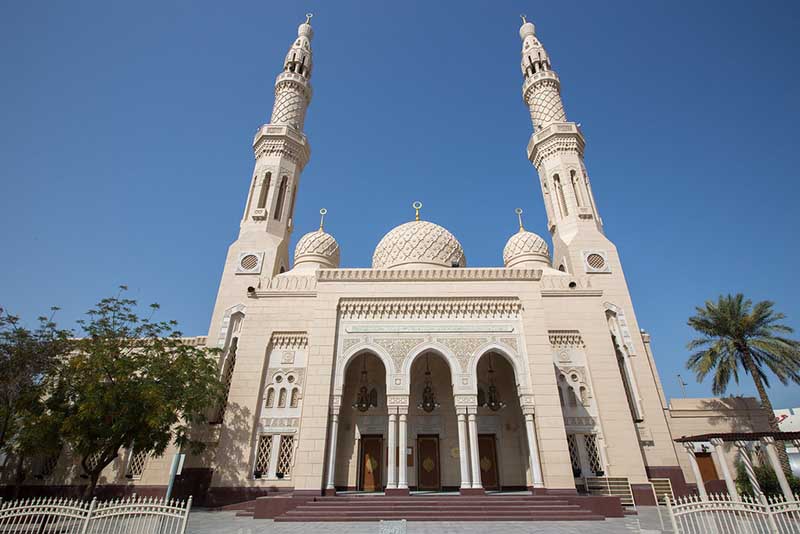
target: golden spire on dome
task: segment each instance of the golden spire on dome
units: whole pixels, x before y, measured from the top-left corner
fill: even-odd
[[[416,212],[415,216],[415,220],[418,221],[420,220],[420,210],[423,206],[423,204],[419,201],[414,201],[412,205]]]
[[[327,208],[321,208],[319,211],[321,217],[320,218],[320,224],[319,231],[324,231],[324,219],[327,212]]]
[[[517,214],[519,225],[519,231],[524,231],[522,216],[523,211],[521,208],[517,208],[516,207],[515,212]],[[523,19],[524,21],[524,17],[523,15]]]

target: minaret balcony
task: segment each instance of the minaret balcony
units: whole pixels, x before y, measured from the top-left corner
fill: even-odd
[[[544,80],[550,80],[560,85],[560,80],[556,72],[549,70],[545,71],[541,71],[525,78],[522,89],[523,98],[527,103],[527,93],[538,83]]]
[[[527,152],[529,160],[538,168],[538,163],[545,158],[553,153],[565,150],[577,151],[582,157],[585,146],[585,140],[579,127],[575,122],[565,122],[563,123],[553,123],[546,126],[532,135],[527,146]],[[558,141],[561,140],[566,141],[562,143],[555,144],[550,141]]]

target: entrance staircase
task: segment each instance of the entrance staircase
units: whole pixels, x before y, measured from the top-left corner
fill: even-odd
[[[290,522],[338,521],[342,522],[390,520],[405,519],[411,521],[552,521],[575,520],[601,520],[605,518],[557,496],[507,495],[479,496],[443,495],[415,495],[406,497],[374,495],[316,497],[306,503],[275,517],[275,521]]]

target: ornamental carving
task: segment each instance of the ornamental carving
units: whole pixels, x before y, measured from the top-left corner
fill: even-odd
[[[515,297],[453,297],[451,298],[365,298],[341,299],[339,306],[340,318],[346,320],[373,319],[381,320],[388,319],[396,320],[419,319],[517,319],[522,309],[520,300]]]
[[[454,402],[455,406],[477,406],[477,395],[454,395]]]
[[[411,221],[394,228],[381,239],[374,252],[372,268],[377,269],[387,269],[405,264],[431,264],[446,267],[451,267],[455,264],[460,267],[466,267],[466,261],[463,249],[457,239],[446,229],[428,221]]]
[[[281,355],[280,363],[283,365],[290,365],[294,364],[295,358],[295,351],[283,351]]]
[[[308,341],[308,335],[304,332],[274,332],[272,335],[271,341],[274,348],[278,350],[297,350],[307,347]]]
[[[305,234],[297,243],[294,255],[295,263],[300,258],[307,255],[322,256],[328,259],[335,265],[339,265],[340,251],[339,246],[335,239],[329,234],[321,230]]]
[[[395,372],[401,372],[405,359],[414,347],[424,342],[424,338],[375,338],[373,342],[386,350],[393,362],[395,368]]]
[[[275,379],[276,375],[281,375],[281,385],[285,384],[288,387],[302,385],[305,372],[305,369],[301,368],[287,367],[282,367],[278,368],[269,368],[267,374],[267,384],[275,384]],[[288,375],[294,376],[294,381],[289,383],[288,379]]]
[[[361,338],[345,338],[342,343],[342,345],[343,353],[347,353],[351,348],[361,342]]]
[[[507,346],[512,348],[515,352],[519,352],[517,341],[517,339],[512,337],[507,337],[503,338],[500,338],[499,341]]]
[[[391,270],[347,268],[349,269],[326,269],[317,271],[316,276],[319,281],[353,282],[372,281],[464,281],[527,280],[536,281],[542,278],[542,269],[471,268],[448,269],[434,268],[404,269]]]
[[[459,337],[457,338],[436,338],[437,342],[448,347],[453,352],[461,367],[462,372],[466,373],[468,369],[468,364],[473,353],[481,346],[487,343],[490,339],[482,337]]]
[[[388,396],[386,402],[387,406],[408,406],[409,400],[409,396],[405,395],[392,395]]]
[[[569,347],[586,348],[580,333],[578,330],[549,330],[548,333],[550,343],[554,347]]]
[[[505,265],[508,265],[511,260],[523,255],[536,255],[544,257],[549,261],[549,250],[547,244],[541,237],[534,233],[523,230],[521,230],[509,239],[503,250],[503,260]]]

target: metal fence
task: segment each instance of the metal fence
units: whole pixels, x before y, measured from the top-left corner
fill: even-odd
[[[186,501],[173,500],[169,502],[156,498],[143,498],[134,496],[129,498],[98,502],[96,498],[90,502],[81,500],[55,497],[25,499],[0,503],[0,533],[75,534],[185,534],[191,503],[191,497]]]
[[[731,499],[727,494],[721,495],[710,494],[706,500],[696,496],[680,497],[673,500],[667,497],[666,503],[673,531],[682,534],[781,534],[800,533],[800,499],[796,494],[792,500],[786,500],[782,497],[761,497],[756,498],[745,495],[739,496],[737,500]]]

